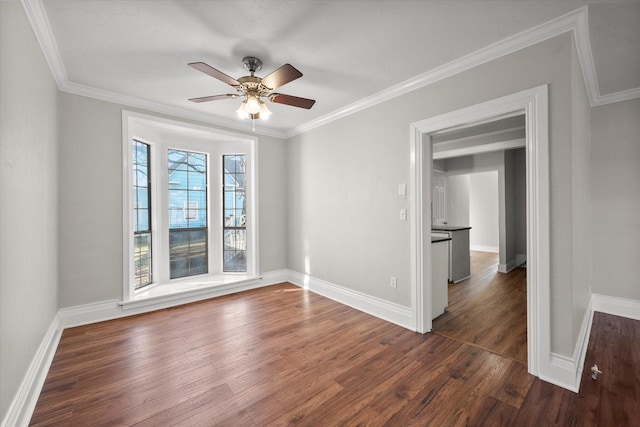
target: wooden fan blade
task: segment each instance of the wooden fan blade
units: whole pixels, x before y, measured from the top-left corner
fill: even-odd
[[[233,78],[210,66],[205,63],[201,62],[195,62],[187,64],[191,67],[208,75],[217,79],[231,86],[238,86],[240,83]]]
[[[284,85],[298,78],[302,77],[302,73],[290,64],[285,64],[279,68],[274,71],[270,74],[262,79],[262,83],[267,87],[272,90]]]
[[[219,95],[209,96],[194,98],[189,99],[189,101],[199,103],[217,100],[232,98],[236,98],[240,95],[234,94],[222,94],[224,95]]]
[[[283,94],[276,93],[269,96],[271,102],[284,104],[288,105],[302,108],[309,109],[315,104],[315,100]]]

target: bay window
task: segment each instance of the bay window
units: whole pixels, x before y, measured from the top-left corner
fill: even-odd
[[[208,286],[257,276],[257,264],[255,163],[253,153],[256,138],[233,134],[129,112],[123,112],[123,147],[127,146],[123,170],[124,184],[123,211],[125,224],[124,241],[124,300],[133,299],[141,292],[160,286],[170,286],[178,292],[198,286]]]

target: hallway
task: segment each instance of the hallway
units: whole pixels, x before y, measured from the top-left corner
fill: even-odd
[[[526,365],[527,357],[526,268],[517,268],[508,273],[497,273],[498,253],[471,251],[471,278],[457,284],[449,283],[448,288],[449,305],[445,313],[433,321],[433,332],[442,336],[457,340],[484,349]]]

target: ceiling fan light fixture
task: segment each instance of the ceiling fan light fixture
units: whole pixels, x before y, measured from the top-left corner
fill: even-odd
[[[272,113],[264,102],[260,101],[260,112],[259,110],[260,118],[263,120],[267,120]]]
[[[240,106],[236,111],[237,114],[239,118],[245,119],[250,117],[250,115],[246,108],[246,100],[242,102]]]
[[[258,97],[252,95],[248,96],[244,103],[244,107],[246,111],[250,114],[255,114],[260,112],[262,102]]]
[[[244,65],[250,72],[250,76],[243,76],[237,80],[214,68],[202,62],[195,62],[187,64],[191,67],[223,82],[234,88],[238,93],[191,98],[188,100],[198,103],[230,98],[245,97],[240,106],[236,111],[239,118],[256,120],[260,119],[267,120],[272,113],[262,100],[263,96],[272,102],[300,108],[309,109],[314,105],[315,100],[277,93],[273,93],[273,90],[301,77],[302,73],[290,64],[285,64],[263,78],[257,77],[254,73],[262,68],[262,62],[256,57],[246,57],[242,60]]]

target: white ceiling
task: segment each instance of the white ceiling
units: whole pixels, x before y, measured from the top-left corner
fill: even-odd
[[[358,1],[182,1],[22,0],[60,89],[66,91],[244,130],[252,129],[250,121],[237,118],[235,111],[241,101],[232,99],[199,104],[188,102],[187,98],[235,92],[229,86],[187,66],[189,62],[202,61],[235,78],[248,74],[240,62],[245,55],[258,56],[263,62],[262,77],[287,62],[295,66],[305,75],[277,90],[284,93],[318,100],[311,111],[278,104],[268,104],[273,113],[269,120],[256,122],[256,132],[280,136],[289,136],[525,46],[573,29],[592,105],[640,96],[640,1],[524,0],[420,1],[382,0]]]

